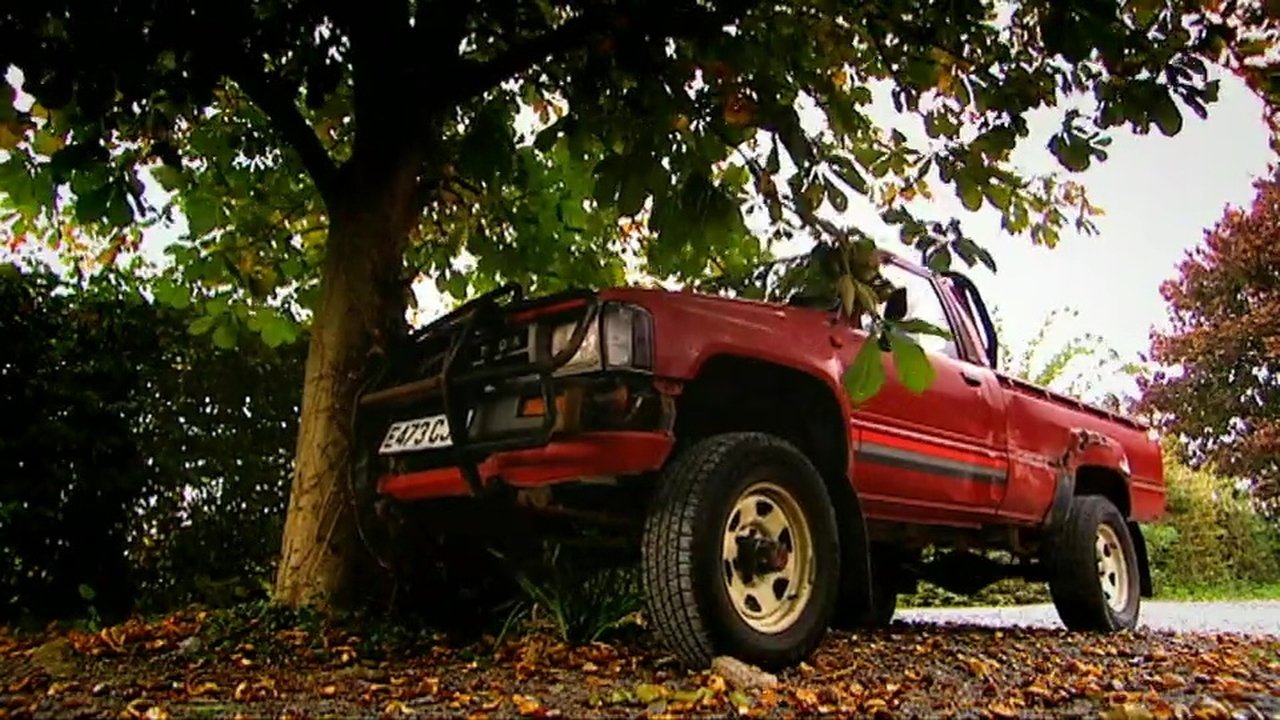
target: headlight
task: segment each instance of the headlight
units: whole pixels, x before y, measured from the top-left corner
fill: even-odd
[[[595,371],[607,368],[629,368],[644,369],[651,368],[651,319],[646,311],[638,307],[608,302],[589,323],[578,351],[558,370],[556,374],[569,374]],[[576,325],[576,321],[555,326],[551,332],[550,354],[554,356],[570,344]]]

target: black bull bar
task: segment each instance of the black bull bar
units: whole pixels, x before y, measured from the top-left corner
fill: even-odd
[[[549,442],[559,422],[559,412],[554,396],[553,374],[568,362],[580,349],[590,327],[598,319],[600,302],[594,293],[580,289],[526,301],[520,284],[509,283],[474,299],[409,335],[410,349],[447,335],[448,342],[439,373],[404,383],[362,393],[356,402],[359,410],[406,404],[439,395],[453,445],[452,450],[457,465],[473,496],[481,496],[485,489],[478,470],[478,462],[493,452],[543,446]],[[468,351],[486,333],[506,326],[513,315],[578,300],[582,301],[582,310],[567,344],[556,353],[550,353],[549,343],[531,343],[532,362],[459,367],[461,358],[470,358]],[[467,420],[476,389],[518,378],[535,378],[545,408],[541,424],[535,429],[474,440],[469,436]]]

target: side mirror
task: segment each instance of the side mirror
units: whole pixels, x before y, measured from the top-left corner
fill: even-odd
[[[885,319],[894,322],[903,320],[906,316],[908,307],[907,304],[907,291],[905,287],[898,287],[892,291],[886,303],[883,314]]]

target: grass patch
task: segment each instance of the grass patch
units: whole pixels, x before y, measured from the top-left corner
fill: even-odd
[[[1260,583],[1237,582],[1233,583],[1217,583],[1201,585],[1178,585],[1162,586],[1157,582],[1155,600],[1189,601],[1233,601],[1256,600],[1280,600],[1280,582]]]
[[[1051,599],[1046,584],[1025,582],[1020,580],[1006,580],[995,584],[973,595],[958,595],[921,582],[920,591],[913,595],[904,595],[899,598],[899,607],[905,608],[1010,606],[1049,603]],[[1163,583],[1156,579],[1154,601],[1225,601],[1280,600],[1280,582],[1260,583],[1243,581],[1192,585]]]

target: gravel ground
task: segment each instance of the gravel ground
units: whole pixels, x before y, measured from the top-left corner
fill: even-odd
[[[1143,601],[1139,622],[1139,626],[1155,630],[1210,633],[1223,632],[1243,633],[1258,636],[1280,636],[1280,600],[1237,602],[1191,602]],[[966,624],[997,627],[1023,627],[1062,628],[1052,604],[1022,606],[970,608],[934,608],[902,609],[895,618],[916,623]]]

